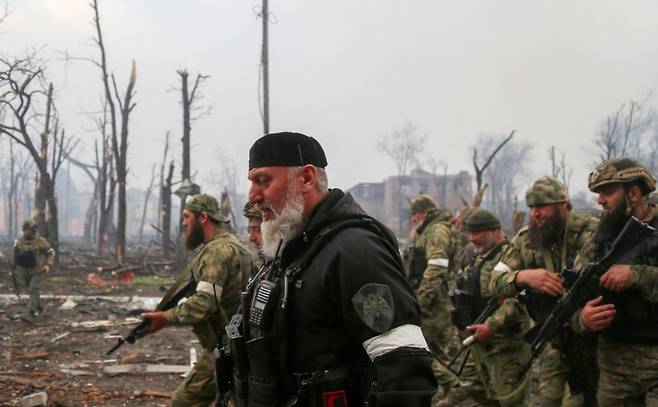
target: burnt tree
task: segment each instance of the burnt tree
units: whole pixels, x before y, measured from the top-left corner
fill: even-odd
[[[110,130],[110,141],[112,149],[114,171],[118,185],[117,213],[116,262],[122,265],[125,261],[126,225],[126,181],[128,169],[127,164],[128,132],[129,117],[135,106],[132,101],[136,79],[136,66],[133,60],[129,80],[123,98],[119,93],[115,77],[109,74],[105,46],[102,33],[98,0],[92,0],[90,4],[94,15],[93,22],[96,35],[93,39],[100,53],[100,61],[93,61],[101,71],[101,76],[104,93],[104,100],[108,107]],[[118,104],[120,120],[117,116],[117,107],[114,98]]]
[[[43,69],[33,55],[25,58],[12,60],[0,57],[0,111],[6,112],[6,116],[0,124],[0,135],[4,134],[26,149],[34,162],[38,175],[34,201],[34,214],[42,232],[58,255],[59,249],[58,220],[57,203],[55,192],[56,175],[64,159],[75,147],[76,142],[71,138],[66,136],[64,130],[60,126],[53,98],[53,84],[45,85],[46,80]],[[55,271],[59,265],[57,255],[54,267]]]

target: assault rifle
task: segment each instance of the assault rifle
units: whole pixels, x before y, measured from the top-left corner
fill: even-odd
[[[156,308],[155,311],[166,311],[176,306],[181,299],[190,295],[196,290],[196,282],[190,273],[189,277],[187,281],[181,282],[179,286],[173,290],[172,294],[168,298],[166,294]],[[148,330],[149,324],[149,320],[143,320],[137,325],[125,336],[118,339],[118,343],[109,350],[106,354],[106,356],[111,354],[125,343],[134,344],[138,338],[142,337]],[[172,288],[176,287],[176,284]]]
[[[450,370],[458,376],[460,376],[464,368],[470,352],[470,347],[476,340],[474,333],[463,340],[460,348],[446,366]],[[478,316],[471,325],[483,324],[499,307],[498,299],[497,297],[490,298],[482,312]],[[459,357],[467,348],[468,350],[457,372],[454,371],[450,368]]]
[[[585,302],[595,297],[601,293],[599,282],[600,277],[625,254],[632,248],[648,237],[655,235],[657,230],[634,217],[631,217],[624,226],[610,248],[598,262],[588,264],[577,276],[576,280],[564,296],[559,299],[544,322],[540,327],[531,343],[531,356],[519,375],[519,379],[529,370],[533,362],[542,352],[548,343],[556,337],[568,322],[576,310],[584,306]]]

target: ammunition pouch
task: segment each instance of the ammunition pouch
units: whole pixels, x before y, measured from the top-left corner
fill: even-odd
[[[468,326],[472,324],[479,314],[476,309],[474,296],[464,291],[458,289],[454,291],[450,297],[452,301],[454,308],[451,313],[452,324],[461,330],[463,330]]]
[[[36,254],[34,250],[28,250],[24,251],[21,251],[16,254],[15,260],[15,264],[23,268],[31,268],[36,267],[37,261]]]
[[[266,337],[260,337],[247,341],[244,345],[249,362],[248,387],[248,393],[249,407],[271,406],[276,405],[280,398],[281,394],[281,386],[278,378],[278,374],[273,361],[273,354],[272,345],[270,339]]]
[[[482,312],[486,306],[487,300],[481,296],[480,285],[480,267],[472,265],[466,269],[465,275],[460,275],[457,282],[457,289],[453,291],[450,297],[455,309],[451,312],[452,323],[461,330],[472,324]]]

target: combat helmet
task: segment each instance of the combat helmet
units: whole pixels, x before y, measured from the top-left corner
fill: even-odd
[[[588,181],[588,188],[593,192],[597,193],[603,186],[616,183],[626,183],[634,181],[640,181],[640,187],[645,196],[656,190],[656,179],[646,167],[638,162],[630,158],[620,157],[606,160],[601,163],[589,174]]]
[[[431,196],[424,194],[420,194],[413,198],[410,203],[410,212],[413,214],[417,213],[426,212],[437,209],[438,207],[435,201]]]
[[[22,230],[29,229],[36,230],[38,226],[37,227],[37,223],[34,220],[30,219],[28,219],[24,221],[22,225]]]
[[[526,192],[526,203],[528,207],[553,203],[566,202],[570,200],[565,187],[563,184],[554,178],[549,176],[542,176],[535,179],[531,184]]]

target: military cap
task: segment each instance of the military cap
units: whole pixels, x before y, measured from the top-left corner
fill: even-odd
[[[28,219],[23,222],[22,227],[23,230],[28,229],[37,229],[38,225],[37,224],[34,220],[30,219]]]
[[[533,181],[526,192],[526,203],[528,207],[552,203],[566,202],[570,200],[567,193],[566,189],[563,184],[554,178],[547,176],[541,176]]]
[[[219,222],[224,223],[231,222],[228,218],[221,214],[217,200],[213,197],[207,194],[196,194],[198,195],[189,196],[186,200],[185,209],[196,213],[205,212],[209,216]]]
[[[431,210],[437,209],[437,205],[434,199],[430,195],[422,194],[415,197],[411,200],[410,207],[412,214],[424,212],[427,212]]]
[[[641,189],[645,195],[653,192],[656,188],[656,179],[646,167],[633,159],[621,157],[605,160],[600,164],[589,174],[588,181],[588,188],[593,192],[597,192],[602,186],[615,183],[625,183],[637,180],[641,181],[642,185]]]
[[[324,168],[328,165],[325,154],[319,142],[313,138],[300,133],[290,132],[280,132],[267,134],[256,141],[252,146],[249,152],[249,169],[272,166],[285,167],[304,166],[302,165],[311,164],[317,167]]]
[[[499,220],[494,214],[489,211],[485,209],[480,208],[476,208],[468,217],[465,223],[465,227],[467,231],[472,232],[477,232],[497,229],[501,229],[501,225]]]
[[[243,214],[245,217],[250,219],[255,218],[262,219],[263,217],[262,213],[258,207],[257,207],[253,204],[249,202],[247,202],[243,210]]]

